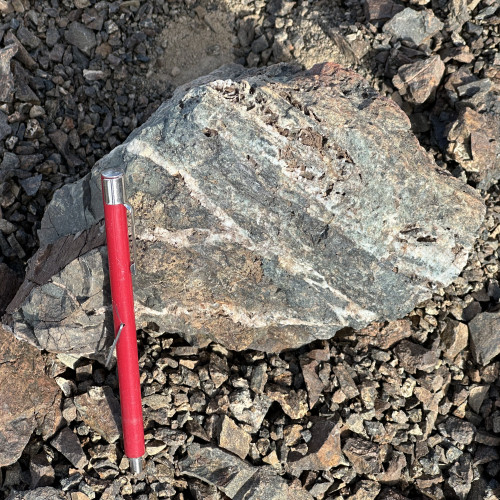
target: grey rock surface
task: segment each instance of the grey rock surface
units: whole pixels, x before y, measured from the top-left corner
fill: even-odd
[[[61,430],[61,432],[51,441],[51,445],[65,456],[76,468],[81,469],[89,462],[81,446],[80,441],[74,432],[70,428],[66,427]]]
[[[163,330],[180,332],[190,343],[203,345],[213,339],[231,349],[255,349],[274,351],[296,347],[320,338],[330,338],[342,327],[361,328],[373,321],[401,318],[436,287],[449,284],[462,270],[484,215],[484,205],[477,192],[438,168],[412,135],[408,118],[393,101],[379,96],[359,75],[328,62],[305,72],[290,64],[250,70],[232,64],[177,89],[172,99],[162,105],[149,121],[106,157],[83,180],[59,189],[46,211],[39,234],[42,248],[34,260],[42,264],[63,241],[95,231],[103,217],[99,175],[104,168],[125,167],[130,201],[136,210],[139,272],[135,284],[137,327],[156,322]],[[17,335],[49,350],[89,353],[106,344],[104,327],[111,314],[102,289],[107,280],[104,250],[86,238],[86,248],[94,248],[85,256],[81,247],[72,260],[65,256],[66,267],[57,267],[51,281],[36,287],[31,276],[9,307],[10,321]]]
[[[60,490],[50,487],[41,487],[33,490],[27,491],[12,492],[5,500],[64,500],[70,498],[66,493]]]
[[[87,55],[91,55],[91,50],[95,47],[97,43],[95,33],[90,29],[78,22],[74,21],[68,27],[65,33],[65,37],[67,42],[75,46]]]
[[[392,35],[399,39],[409,41],[417,46],[430,40],[430,38],[443,28],[444,24],[437,18],[431,10],[425,9],[418,11],[408,7],[398,13],[383,26],[383,31]]]
[[[0,111],[0,140],[2,140],[10,134],[12,130],[12,128],[8,122],[8,118],[6,114],[2,111]]]
[[[103,225],[95,225],[88,231],[84,231],[76,235],[68,235],[40,249],[29,262],[25,280],[7,308],[7,314],[17,310],[16,315],[20,320],[15,329],[15,335],[37,347],[53,352],[71,353],[75,355],[90,354],[103,351],[112,341],[107,332],[112,330],[112,319],[108,313],[109,289],[104,270],[107,265],[107,254],[104,245],[105,237]],[[18,309],[20,304],[24,304],[22,308]]]
[[[491,360],[500,353],[500,311],[491,313],[484,312],[476,316],[469,324],[470,340],[471,351],[475,362],[484,366],[490,363]]]
[[[181,474],[196,478],[215,486],[231,499],[262,500],[281,500],[291,498],[298,500],[312,500],[312,496],[305,489],[292,487],[269,467],[262,466],[256,467],[241,459],[216,447],[210,446],[201,447],[197,444],[193,444],[188,447],[188,457],[179,463]]]

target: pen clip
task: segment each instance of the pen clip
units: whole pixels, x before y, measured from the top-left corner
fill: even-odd
[[[112,356],[115,350],[120,337],[122,331],[125,326],[125,324],[121,321],[118,310],[118,309],[113,301],[112,306],[116,313],[116,315],[120,324],[112,345],[109,351],[105,362],[105,366],[109,369]]]
[[[123,204],[131,216],[131,221],[132,241],[132,245],[133,259],[131,262],[130,268],[132,275],[136,275],[136,267],[137,257],[136,242],[135,223],[134,208],[127,202]]]

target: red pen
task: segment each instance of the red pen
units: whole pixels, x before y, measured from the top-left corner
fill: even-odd
[[[108,363],[116,345],[116,350],[124,446],[124,451],[129,460],[132,473],[137,474],[142,471],[142,458],[145,452],[144,433],[136,331],[132,277],[135,272],[136,259],[134,218],[133,209],[127,202],[125,190],[124,172],[118,169],[109,169],[102,172],[101,176],[108,257],[115,339],[106,363]],[[130,256],[127,211],[131,214],[134,261],[132,262]]]

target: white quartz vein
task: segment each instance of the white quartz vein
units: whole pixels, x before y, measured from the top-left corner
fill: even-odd
[[[347,325],[349,317],[366,317],[368,322],[377,317],[374,312],[364,309],[342,293],[329,285],[324,277],[306,263],[301,261],[280,246],[269,241],[260,244],[256,244],[245,229],[240,227],[229,215],[206,196],[193,176],[179,165],[171,162],[146,142],[136,138],[128,144],[127,149],[129,153],[145,158],[163,168],[172,176],[181,176],[186,186],[197,201],[219,219],[223,228],[228,232],[228,240],[239,244],[251,251],[268,259],[278,257],[281,265],[289,273],[300,277],[312,285],[328,291],[337,302],[344,304],[340,307],[334,303],[329,304],[339,319],[340,324]],[[177,235],[181,236],[178,241],[186,242],[185,235]],[[171,237],[171,235],[164,234],[164,236]]]

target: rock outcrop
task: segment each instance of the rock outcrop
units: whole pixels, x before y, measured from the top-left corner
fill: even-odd
[[[17,335],[46,350],[93,354],[107,343],[102,327],[111,319],[110,308],[104,290],[107,277],[106,253],[102,240],[102,203],[99,173],[107,167],[125,168],[130,201],[136,211],[139,273],[135,281],[137,326],[155,323],[162,330],[179,332],[193,344],[202,345],[213,339],[231,349],[278,351],[332,336],[343,327],[361,328],[373,321],[402,318],[437,287],[447,285],[462,271],[486,209],[477,192],[438,167],[412,134],[408,118],[392,100],[380,96],[358,74],[327,62],[307,72],[289,64],[249,70],[233,64],[184,86],[120,146],[98,163],[91,173],[77,183],[60,188],[47,208],[39,235],[42,247],[34,261],[39,262],[9,307],[7,319]],[[39,277],[55,252],[59,256],[51,277]],[[75,239],[80,243],[61,257],[61,249]]]

